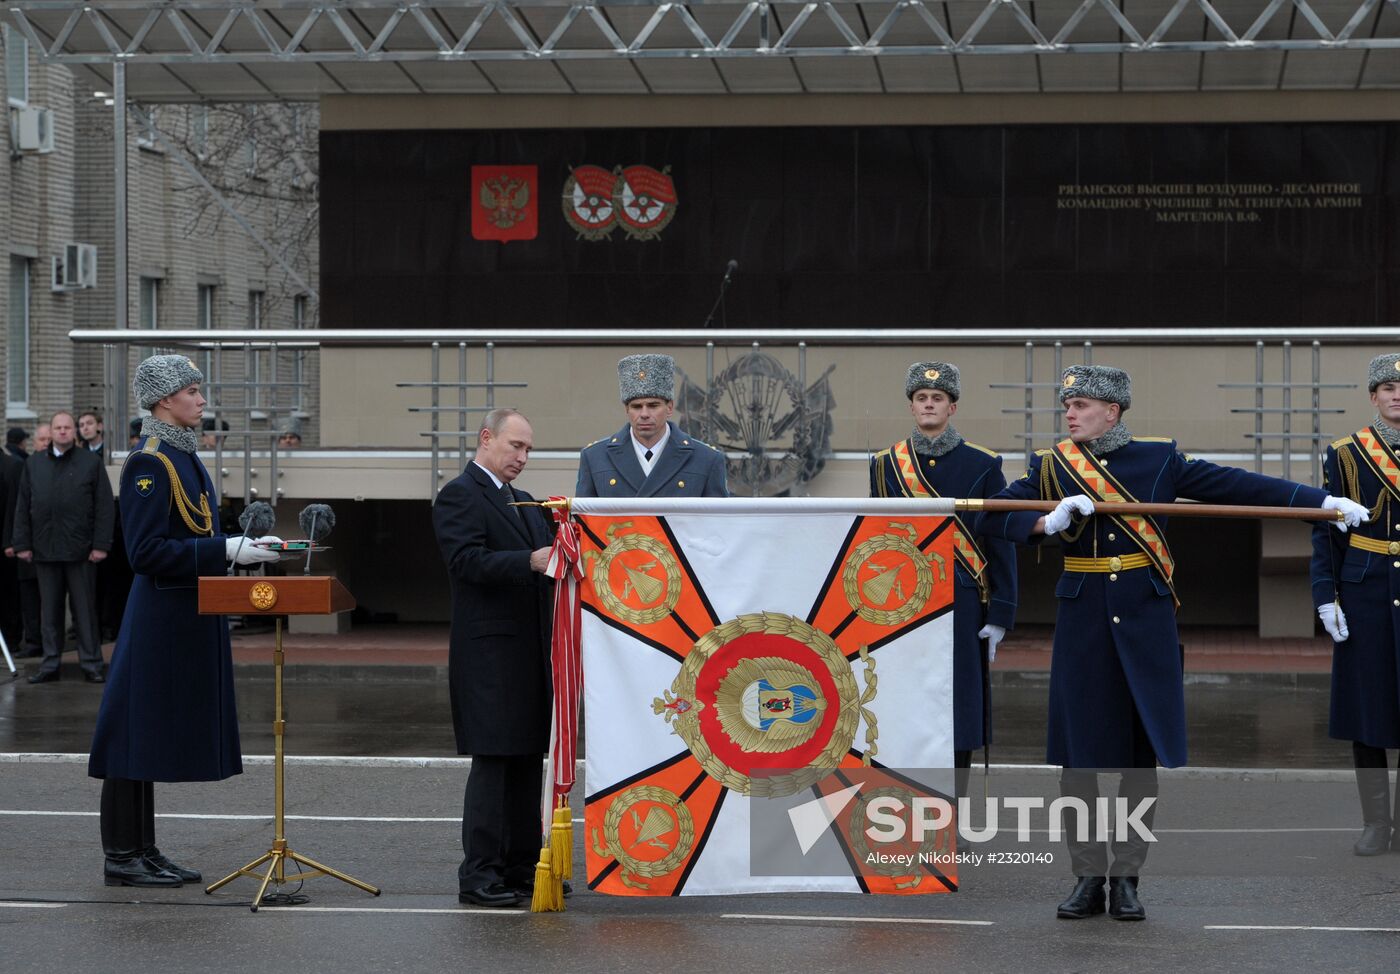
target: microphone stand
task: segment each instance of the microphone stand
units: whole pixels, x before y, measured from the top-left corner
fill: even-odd
[[[709,328],[717,311],[721,308],[728,288],[732,280],[735,268],[737,267],[731,266],[726,269],[717,298],[702,326],[705,329]]]
[[[303,575],[309,575],[310,567],[316,535],[316,521],[319,511],[313,511],[310,528],[308,535],[308,542],[307,555],[304,567]]]

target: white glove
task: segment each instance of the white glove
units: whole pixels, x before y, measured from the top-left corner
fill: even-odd
[[[986,624],[978,633],[978,638],[988,640],[988,662],[995,662],[997,647],[1004,638],[1006,631],[1004,627],[992,624]]]
[[[1070,527],[1072,520],[1072,515],[1076,513],[1082,516],[1087,516],[1093,514],[1095,509],[1093,501],[1085,495],[1071,495],[1062,500],[1052,512],[1045,517],[1044,534],[1049,535],[1057,534]]]
[[[1335,603],[1328,603],[1317,607],[1317,613],[1325,629],[1337,644],[1346,640],[1350,637],[1345,616],[1339,605]]]
[[[1322,503],[1323,509],[1340,511],[1343,516],[1342,520],[1335,520],[1330,523],[1339,530],[1345,533],[1349,528],[1358,526],[1370,520],[1368,509],[1348,498],[1342,497],[1329,496]]]
[[[280,552],[256,546],[258,542],[268,542],[280,544],[282,539],[272,536],[266,536],[259,538],[246,540],[241,537],[226,537],[226,560],[235,560],[236,564],[245,565],[278,561],[281,556]]]

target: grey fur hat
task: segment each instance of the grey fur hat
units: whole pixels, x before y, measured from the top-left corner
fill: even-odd
[[[1110,366],[1088,365],[1073,365],[1064,370],[1059,398],[1062,403],[1070,397],[1081,397],[1116,403],[1125,411],[1131,406],[1131,378],[1126,371]]]
[[[912,363],[909,367],[905,385],[906,397],[912,399],[913,394],[920,389],[932,389],[944,391],[955,403],[960,397],[960,372],[954,364],[943,362],[929,361]]]
[[[1367,377],[1368,392],[1374,392],[1380,384],[1391,382],[1400,382],[1400,353],[1388,353],[1376,357],[1369,362]]]
[[[674,358],[664,354],[638,354],[624,357],[618,361],[619,384],[621,401],[625,403],[637,398],[657,398],[669,401],[674,400]]]
[[[141,408],[148,409],[158,401],[195,383],[202,383],[205,377],[189,358],[183,355],[167,354],[152,356],[142,361],[136,369],[133,381],[133,393]]]

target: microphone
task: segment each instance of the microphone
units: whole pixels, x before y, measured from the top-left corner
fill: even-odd
[[[324,504],[308,504],[298,515],[299,526],[312,546],[318,541],[328,536],[335,523],[335,516],[331,506]],[[304,575],[309,575],[312,552],[308,546],[306,562],[304,568]]]
[[[721,309],[726,292],[739,266],[737,259],[730,259],[727,264],[725,272],[716,301],[706,318],[702,328],[708,328],[712,322],[716,312]]]
[[[238,523],[244,529],[234,556],[227,570],[227,575],[234,575],[236,559],[248,537],[260,537],[267,534],[275,525],[275,512],[269,503],[261,501],[255,501],[247,506],[239,516]]]

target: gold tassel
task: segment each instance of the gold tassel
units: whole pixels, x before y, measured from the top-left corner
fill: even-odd
[[[531,904],[531,913],[563,911],[562,890],[561,882],[552,874],[550,862],[550,848],[546,846],[541,849],[540,859],[536,866],[533,892]]]
[[[562,895],[562,880],[572,879],[573,839],[573,828],[571,808],[565,803],[555,809],[550,834],[551,864],[553,874],[561,883],[561,897]]]

